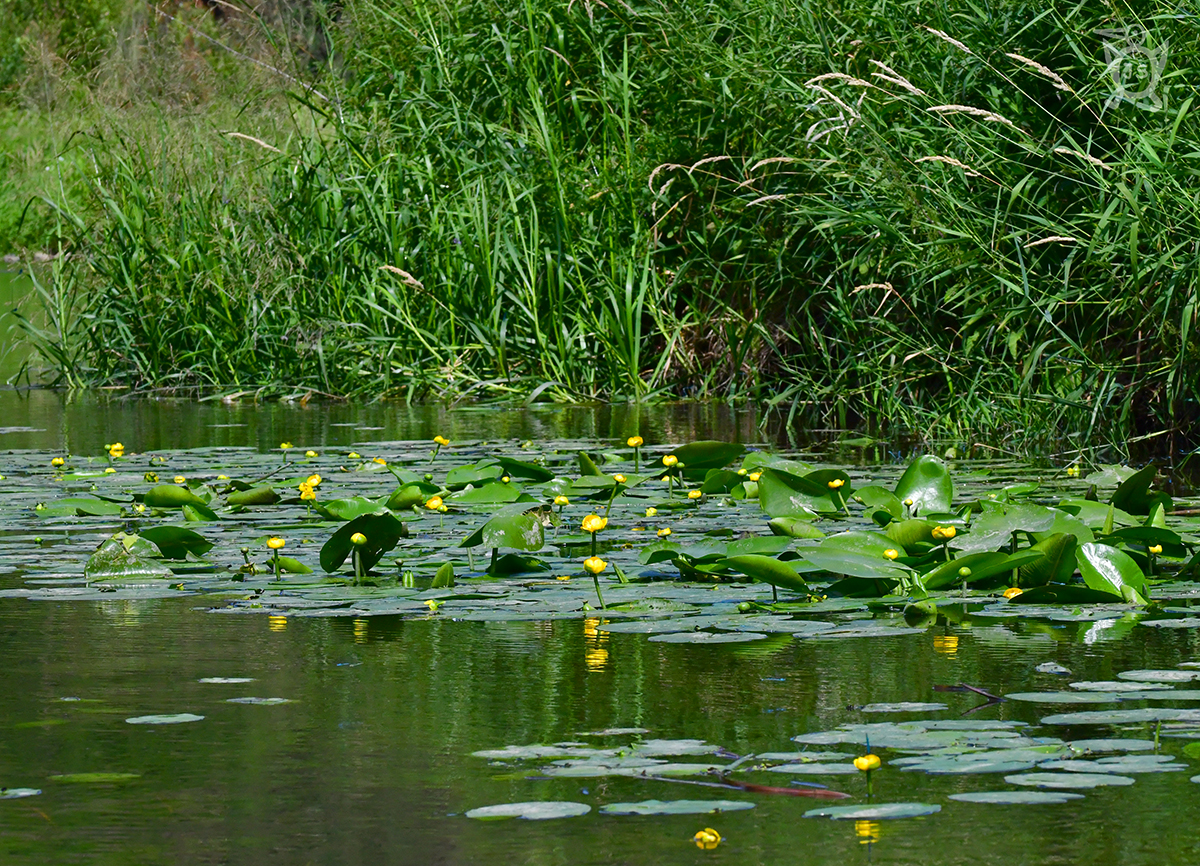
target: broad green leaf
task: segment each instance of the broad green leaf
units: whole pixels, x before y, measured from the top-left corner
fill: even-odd
[[[439,488],[434,485],[422,482],[406,483],[392,493],[385,504],[389,509],[398,512],[408,511],[415,507],[419,507],[439,492]]]
[[[915,518],[904,520],[896,520],[889,523],[884,529],[884,535],[900,548],[902,553],[909,549],[924,544],[930,544],[934,542],[932,531],[938,524],[924,519]]]
[[[805,475],[814,470],[812,466],[804,462],[788,459],[763,451],[751,451],[745,455],[741,465],[748,473],[757,469],[770,468],[798,476]]]
[[[1076,555],[1080,571],[1087,586],[1093,589],[1112,593],[1130,603],[1143,605],[1147,603],[1145,596],[1145,577],[1138,565],[1127,553],[1106,544],[1093,543],[1080,546]]]
[[[481,487],[468,487],[447,495],[445,502],[462,505],[481,505],[507,503],[523,501],[532,502],[536,501],[531,497],[522,493],[521,488],[515,484],[493,483],[484,483]]]
[[[746,480],[745,476],[733,471],[721,469],[707,470],[701,489],[704,494],[713,494],[730,493],[734,487],[741,484]]]
[[[39,517],[80,516],[112,516],[121,515],[123,508],[119,503],[103,500],[93,497],[82,496],[64,498],[36,507],[35,511]]]
[[[281,571],[293,574],[311,574],[314,569],[296,559],[288,556],[280,556],[278,559]]]
[[[802,576],[795,571],[790,565],[772,557],[754,554],[746,554],[728,557],[720,561],[719,565],[738,571],[755,580],[799,592],[807,592],[807,584]]]
[[[801,552],[803,559],[815,567],[831,573],[854,577],[891,579],[895,580],[910,574],[907,569],[893,564],[883,556],[870,556],[839,549],[805,548]]]
[[[437,588],[450,587],[455,585],[455,571],[452,562],[445,562],[438,569],[431,584],[431,588]]]
[[[261,485],[242,491],[232,493],[227,496],[228,505],[242,507],[271,505],[279,502],[280,496],[270,485]]]
[[[578,451],[579,474],[582,476],[600,476],[604,474],[600,470],[593,460],[584,451]]]
[[[672,452],[685,467],[685,477],[701,480],[707,470],[722,468],[745,452],[745,447],[739,444],[714,441],[697,441],[682,446]]]
[[[163,578],[173,577],[173,572],[164,564],[133,552],[129,549],[137,538],[121,533],[105,541],[96,552],[91,555],[85,564],[84,573],[89,580]]]
[[[182,513],[185,520],[191,522],[211,522],[219,520],[215,512],[206,505],[196,503],[182,505]]]
[[[327,519],[343,521],[352,519],[361,515],[375,513],[384,507],[383,501],[359,497],[314,502],[314,509]]]
[[[490,519],[481,527],[461,542],[459,546],[464,548],[480,546],[487,548],[509,548],[525,551],[536,551],[541,549],[544,543],[544,534],[542,522],[535,515],[522,513],[500,514]]]
[[[908,467],[898,482],[895,491],[896,497],[903,502],[909,499],[913,501],[913,507],[920,514],[931,512],[946,512],[950,510],[953,498],[953,483],[944,461],[930,455],[924,455],[915,459]]]
[[[825,537],[825,533],[812,525],[812,516],[806,517],[787,516],[772,518],[768,523],[771,530],[774,534],[794,538],[802,538],[817,539]]]
[[[474,465],[461,466],[453,468],[447,473],[445,485],[449,490],[458,490],[470,485],[478,486],[487,482],[498,480],[503,473],[503,469],[497,461],[481,461]]]
[[[153,487],[144,494],[143,501],[145,505],[156,508],[170,508],[181,507],[186,504],[195,505],[207,505],[207,503],[185,486],[170,484],[164,484]]]
[[[1151,463],[1123,481],[1114,492],[1112,503],[1114,507],[1135,515],[1148,515],[1155,502],[1162,504],[1167,509],[1171,508],[1171,500],[1164,492],[1150,492],[1150,487],[1157,472],[1156,464]]]
[[[174,526],[159,526],[140,531],[140,537],[154,544],[165,558],[182,560],[190,553],[198,557],[212,549],[214,544],[192,530]]]
[[[359,558],[365,572],[377,563],[382,556],[395,547],[399,539],[408,535],[407,527],[394,515],[384,509],[376,513],[360,515],[339,528],[323,546],[320,553],[320,564],[327,573],[334,573],[346,561],[354,547],[350,538],[356,533],[362,533],[368,541],[359,548]]]
[[[523,478],[538,483],[549,481],[554,478],[554,473],[543,466],[518,460],[510,457],[497,455],[495,458],[505,474],[515,478]]]
[[[886,562],[884,555],[887,550],[896,548],[897,543],[881,532],[854,530],[839,533],[826,537],[817,548],[804,548],[799,551],[806,556],[811,550],[832,551],[844,551],[882,560]],[[904,551],[900,549],[899,553],[903,555]]]
[[[1011,556],[1001,552],[986,552],[970,554],[938,565],[922,575],[921,582],[926,590],[938,590],[962,582],[983,586],[998,576],[1008,577],[1014,568],[1018,568],[1023,564],[1041,558],[1042,552],[1025,550]],[[959,573],[964,568],[970,569],[970,574],[964,576]]]
[[[853,492],[852,499],[861,503],[869,517],[873,511],[882,511],[896,519],[904,518],[904,507],[901,500],[891,491],[877,485],[869,485],[858,489]]]
[[[771,517],[806,515],[817,512],[832,513],[840,510],[840,505],[836,505],[830,495],[832,491],[827,487],[819,487],[804,478],[767,468],[762,470],[758,483],[760,506]]]
[[[1075,571],[1075,560],[1074,555],[1077,545],[1075,536],[1064,533],[1058,533],[1039,542],[1028,549],[1041,553],[1040,557],[1018,568],[1017,587],[1030,588],[1044,585],[1051,582],[1065,583]]]

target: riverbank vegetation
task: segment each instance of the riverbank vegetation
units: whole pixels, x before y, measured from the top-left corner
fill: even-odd
[[[155,7],[115,2],[97,40],[68,43],[53,21],[32,14],[20,30],[20,61],[4,48],[8,126],[0,242],[19,254],[47,247],[69,253],[38,272],[42,310],[27,309],[49,384],[385,398],[614,400],[701,396],[760,402],[782,413],[844,426],[875,420],[946,435],[1125,437],[1172,431],[1195,435],[1200,384],[1196,171],[1200,126],[1193,111],[1200,24],[1165,4],[1024,3],[919,5],[845,0],[836,11],[807,0],[611,3],[354,0],[334,7],[281,1],[260,6]]]

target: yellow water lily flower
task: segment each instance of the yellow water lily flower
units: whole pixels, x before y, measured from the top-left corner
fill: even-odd
[[[570,504],[570,501],[568,497],[564,495],[558,495],[554,497],[553,504],[560,507],[565,506]]]
[[[373,458],[373,462],[380,465],[386,466],[387,464],[386,459],[379,457],[375,457],[377,458]]]
[[[622,484],[626,482],[626,477],[622,474],[615,474],[613,477],[618,484]]]
[[[935,526],[931,533],[934,540],[950,540],[956,536],[956,528],[952,526]]]
[[[178,475],[173,478],[173,482],[176,484],[182,484],[186,483],[186,479],[183,475]]]
[[[315,488],[321,484],[323,479],[319,474],[313,474],[306,479],[306,483]]]
[[[646,518],[651,518],[657,515],[657,509],[654,507],[647,507],[645,513]]]
[[[228,475],[221,474],[217,476],[217,480],[222,481],[226,481],[230,480]],[[155,476],[155,480],[157,480],[157,476]]]
[[[440,435],[436,435],[433,440],[436,445],[444,447],[449,445],[450,441],[446,438]]]
[[[635,435],[628,438],[627,441],[627,446],[634,448],[640,447],[644,442],[643,437]]]
[[[273,550],[278,550],[284,547],[286,542],[283,538],[277,537],[272,537],[267,540],[267,547]]]
[[[890,560],[896,560],[899,556],[899,552],[895,549],[888,549],[883,552],[884,557]]]
[[[442,498],[438,496],[434,496],[425,503],[425,507],[430,510],[440,510],[444,505]]]
[[[1080,473],[1079,467],[1074,465],[1068,467],[1066,471],[1068,477],[1078,477]]]
[[[698,847],[704,850],[711,850],[717,848],[723,839],[717,830],[710,828],[706,828],[694,834],[693,840]]]
[[[432,599],[428,599],[423,603],[429,608],[431,613],[436,613],[438,609],[444,602]]]
[[[505,475],[501,477],[501,482],[506,484],[510,482],[511,480],[510,476]]]
[[[672,531],[669,527],[665,527],[657,530],[657,536],[662,537],[666,537],[672,535]]]
[[[301,499],[304,500],[316,500],[316,495],[312,485],[303,482],[298,485]]]
[[[687,495],[689,499],[694,500],[700,499],[703,495],[702,491],[698,490],[690,490]]]
[[[1011,599],[1024,593],[1023,590],[1017,587],[1011,587],[1002,594],[1005,599]]]
[[[854,765],[858,770],[866,772],[870,770],[877,769],[881,766],[881,760],[877,755],[871,754],[866,755],[854,759]]]
[[[753,482],[758,482],[761,477],[761,472],[757,471],[749,474],[748,479]]]
[[[360,532],[355,532],[350,538],[351,543],[356,546],[363,546],[367,541],[366,536]]]
[[[1154,544],[1149,547],[1148,550],[1149,553],[1154,555],[1161,554],[1163,549],[1161,544]]]
[[[597,575],[604,571],[608,563],[596,555],[584,560],[584,567],[590,574]]]
[[[307,450],[305,454],[306,458],[315,458],[318,456],[318,452],[311,450]]]
[[[842,487],[845,483],[844,479],[836,478],[827,482],[827,486],[832,490],[836,490]]]
[[[582,520],[582,528],[585,532],[594,533],[604,530],[607,526],[608,520],[595,514],[590,514]]]
[[[107,474],[115,474],[116,472],[115,468],[111,467],[106,467],[104,471],[106,475]]]
[[[64,458],[60,457],[54,457],[51,461],[51,465],[55,467],[61,467],[66,464]]]
[[[115,458],[124,456],[124,446],[118,442],[113,444],[107,449],[110,456]]]
[[[912,507],[914,504],[914,500],[910,497],[903,500],[903,505],[907,507]]]
[[[667,455],[662,458],[662,464],[668,468],[676,466],[679,462],[677,457],[674,455]]]
[[[348,459],[361,459],[361,455],[356,452],[352,451],[347,455]]]
[[[285,450],[291,449],[294,447],[292,443],[288,441],[280,442],[280,449]]]

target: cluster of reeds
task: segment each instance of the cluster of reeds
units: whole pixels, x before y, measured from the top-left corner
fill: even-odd
[[[307,390],[353,396],[422,398],[621,399],[692,395],[763,401],[784,413],[850,426],[870,418],[940,433],[1117,436],[1186,429],[1198,419],[1197,204],[1192,181],[1200,131],[1192,110],[1198,24],[1153,1],[1139,15],[1065,3],[950,4],[937,10],[846,0],[833,17],[819,3],[772,0],[655,3],[444,0],[356,0],[322,22],[325,62],[273,60],[274,84],[291,98],[292,126],[256,126],[254,111],[183,141],[122,134],[119,121],[75,143],[94,168],[88,199],[58,202],[86,256],[54,272],[49,298],[75,287],[77,320],[42,332],[49,355],[88,358],[71,373],[82,380],[151,388]],[[239,58],[215,47],[207,55],[235,65]]]

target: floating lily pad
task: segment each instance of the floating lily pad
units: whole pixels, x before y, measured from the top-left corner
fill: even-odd
[[[794,775],[849,775],[858,772],[853,763],[848,761],[844,763],[834,763],[816,762],[792,763],[771,767],[765,769],[770,772]],[[847,754],[845,758],[851,758]]]
[[[1066,803],[1072,800],[1082,799],[1084,795],[1066,792],[1014,791],[992,791],[982,792],[951,794],[950,799],[962,802],[999,805],[1046,805]]]
[[[1046,662],[1038,665],[1034,668],[1037,672],[1042,673],[1066,676],[1072,672],[1067,668],[1055,662]],[[1055,796],[1053,795],[1041,795],[1044,796]]]
[[[197,680],[201,683],[216,684],[242,684],[255,681],[255,678],[249,677],[207,677]]]
[[[1088,739],[1071,741],[1067,744],[1072,750],[1084,752],[1112,752],[1149,751],[1157,747],[1153,740],[1116,738],[1102,739]]]
[[[906,771],[919,771],[934,775],[1008,774],[1030,769],[1037,765],[1036,761],[1011,760],[1005,757],[995,757],[988,759],[969,754],[951,756],[926,758],[905,763],[900,768]],[[896,766],[900,766],[900,762],[892,762]]]
[[[43,792],[39,789],[27,788],[0,788],[0,800],[15,799],[25,798],[39,795]]]
[[[239,704],[258,705],[276,705],[290,703],[291,699],[276,697],[260,697],[251,696],[245,697],[226,699],[226,702]]]
[[[654,642],[673,643],[704,644],[718,644],[747,642],[765,639],[767,635],[762,633],[748,632],[723,632],[719,633],[711,632],[698,631],[692,632],[673,633],[653,635],[647,639]]]
[[[948,708],[946,704],[930,702],[893,702],[891,703],[872,703],[865,705],[860,709],[864,713],[888,713],[929,712],[945,710]]]
[[[1125,755],[1094,760],[1075,759],[1047,762],[1041,766],[1045,769],[1079,773],[1147,773],[1170,772],[1187,769],[1186,765],[1173,762],[1173,756],[1153,754],[1144,755]]]
[[[1052,789],[1091,788],[1107,786],[1126,786],[1134,784],[1135,780],[1125,776],[1097,773],[1037,772],[1006,776],[1005,781],[1011,784]]]
[[[1116,674],[1120,680],[1150,683],[1166,683],[1189,682],[1200,680],[1200,670],[1134,670]]]
[[[1084,681],[1080,682],[1070,683],[1070,688],[1087,691],[1095,691],[1115,693],[1170,690],[1174,687],[1170,684],[1142,682],[1114,681]]]
[[[1027,702],[1049,704],[1088,704],[1111,703],[1119,701],[1122,695],[1111,692],[1079,691],[1074,692],[1060,691],[1053,692],[1028,692],[1008,693],[1004,695],[1005,699]]]
[[[1041,720],[1042,724],[1053,725],[1098,724],[1118,724],[1159,721],[1200,721],[1200,710],[1190,709],[1158,708],[1081,712],[1048,716]]]
[[[564,801],[535,801],[495,805],[472,809],[465,813],[467,817],[484,820],[493,820],[515,818],[530,820],[542,820],[583,816],[591,811],[591,805]]]
[[[752,809],[756,806],[753,802],[724,800],[676,800],[670,801],[646,800],[641,802],[614,803],[603,806],[598,810],[601,814],[616,815],[662,815],[711,814]]]
[[[805,812],[803,818],[827,817],[837,820],[878,820],[920,817],[934,814],[941,811],[940,805],[911,802],[872,805],[846,806],[830,806]]]
[[[861,638],[872,638],[916,635],[925,633],[924,629],[901,627],[875,626],[866,626],[854,628],[838,628],[807,633],[797,633],[793,636],[798,639],[821,640],[827,640]]]
[[[187,723],[203,720],[205,716],[188,713],[178,713],[180,714],[158,715],[151,715],[129,718],[125,720],[128,724],[143,725],[167,725]]]

